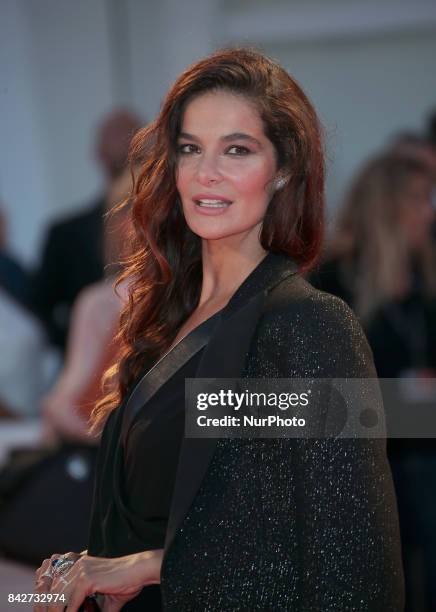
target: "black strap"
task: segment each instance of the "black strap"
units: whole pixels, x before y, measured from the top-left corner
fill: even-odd
[[[121,437],[124,446],[126,443],[128,434],[135,418],[139,411],[155,394],[161,387],[168,380],[196,354],[207,345],[220,316],[222,311],[219,311],[205,321],[197,327],[178,343],[173,348],[157,361],[155,365],[142,377],[134,389],[125,407],[123,417]]]

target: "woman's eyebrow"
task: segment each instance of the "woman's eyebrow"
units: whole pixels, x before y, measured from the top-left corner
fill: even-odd
[[[259,140],[252,136],[242,132],[235,132],[222,137],[221,136],[220,140],[227,142],[235,140],[245,140],[253,143],[261,147],[262,143]],[[194,135],[186,132],[181,132],[178,137],[183,139],[190,140],[196,142],[200,142],[200,139]]]
[[[257,146],[262,146],[261,142],[259,140],[252,136],[248,134],[241,132],[235,132],[228,135],[222,137],[221,140],[225,141],[226,142],[236,140],[245,140],[253,143],[259,145]]]
[[[183,138],[188,140],[192,140],[198,142],[199,142],[199,139],[195,136],[186,132],[182,132],[179,134],[179,138]]]

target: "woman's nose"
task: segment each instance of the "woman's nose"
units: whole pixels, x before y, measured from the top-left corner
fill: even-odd
[[[199,161],[197,168],[197,176],[198,180],[201,184],[208,185],[212,182],[216,183],[217,182],[221,181],[222,177],[219,167],[219,163],[215,156],[209,155],[203,155]]]

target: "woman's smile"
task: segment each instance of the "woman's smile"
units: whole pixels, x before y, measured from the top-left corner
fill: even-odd
[[[214,215],[223,214],[234,202],[222,196],[214,194],[197,194],[192,198],[194,203],[198,209],[198,214]]]

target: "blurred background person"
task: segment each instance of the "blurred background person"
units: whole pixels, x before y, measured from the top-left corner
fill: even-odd
[[[113,181],[105,203],[105,222],[103,240],[103,260],[105,264],[105,278],[83,289],[76,300],[72,310],[71,325],[67,346],[65,365],[55,385],[43,401],[43,416],[46,434],[48,439],[60,437],[71,440],[95,441],[88,433],[88,418],[90,413],[101,394],[101,381],[104,371],[114,362],[117,355],[118,345],[114,337],[120,311],[127,294],[127,287],[123,284],[114,289],[114,283],[120,260],[126,256],[128,245],[125,240],[128,231],[129,215],[129,198],[132,185],[130,169],[125,168],[121,175]],[[123,208],[113,209],[124,201]]]
[[[97,453],[98,438],[89,434],[88,421],[91,410],[101,394],[102,373],[116,360],[118,345],[115,336],[119,314],[126,296],[126,285],[120,285],[116,294],[113,285],[120,259],[128,254],[128,244],[125,239],[128,223],[129,199],[132,182],[130,170],[126,170],[113,181],[104,204],[105,220],[103,239],[103,258],[106,275],[104,279],[87,287],[80,292],[73,306],[65,363],[53,389],[42,399],[42,429],[38,452],[33,444],[32,449],[17,449],[11,453],[11,460],[0,473],[0,553],[11,559],[37,566],[55,545],[68,548],[86,548],[93,485],[93,474]],[[122,200],[125,205],[117,211],[113,210]],[[28,520],[29,509],[32,514],[32,521]]]
[[[393,154],[397,154],[403,157],[415,159],[422,162],[428,169],[433,181],[436,186],[436,147],[429,136],[420,134],[415,132],[406,131],[398,134],[391,140],[389,149]]]
[[[436,377],[436,260],[432,229],[435,214],[432,205],[433,176],[428,163],[417,154],[413,156],[402,147],[371,159],[357,174],[338,217],[336,231],[326,250],[325,262],[313,276],[312,282],[325,291],[336,294],[349,303],[361,319],[373,352],[378,376],[382,378],[423,378]],[[436,609],[436,566],[434,552],[436,545],[436,445],[434,440],[397,440],[388,441],[389,454],[395,482],[399,508],[407,593],[407,610],[418,610],[417,601],[424,601],[429,610]]]
[[[392,153],[405,157],[416,159],[426,165],[432,178],[433,184],[431,197],[433,207],[436,211],[436,113],[430,116],[426,132],[422,135],[414,132],[403,132],[394,137],[391,142],[391,149]],[[436,215],[432,225],[432,233],[434,242],[436,243]]]
[[[95,146],[95,157],[102,171],[105,182],[104,191],[96,200],[83,211],[67,219],[53,224],[49,229],[44,243],[41,264],[34,277],[30,296],[32,307],[46,326],[50,340],[54,345],[64,350],[67,338],[71,307],[82,288],[103,279],[102,239],[105,202],[112,185],[124,170],[131,138],[141,124],[140,118],[130,111],[121,109],[113,111],[103,119],[97,131]]]
[[[326,246],[323,264],[311,280],[324,290],[339,296],[349,304],[367,326],[376,313],[389,304],[417,299],[432,302],[436,296],[435,253],[431,238],[431,227],[435,214],[431,203],[432,187],[432,176],[426,164],[418,159],[387,153],[370,160],[356,176],[338,216],[333,237]],[[387,376],[408,366],[406,362],[398,365],[386,364],[381,358],[378,364],[380,376]]]

